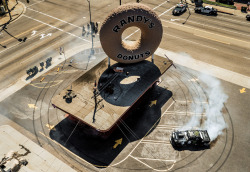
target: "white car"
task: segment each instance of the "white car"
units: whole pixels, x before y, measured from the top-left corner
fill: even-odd
[[[203,7],[197,7],[194,9],[196,13],[200,13],[213,15],[217,15],[217,9],[214,8],[210,6],[207,6]]]

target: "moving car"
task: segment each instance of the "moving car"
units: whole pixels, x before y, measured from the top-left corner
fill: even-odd
[[[170,137],[170,141],[172,145],[176,147],[193,146],[209,146],[210,140],[210,138],[208,134],[207,130],[188,130],[184,131],[176,131],[172,132],[171,136]]]
[[[179,15],[183,13],[187,10],[187,4],[177,4],[177,5],[172,12],[173,15]]]
[[[217,9],[214,8],[210,6],[206,6],[204,7],[197,7],[193,10],[195,10],[195,13],[200,13],[213,15],[217,15]]]

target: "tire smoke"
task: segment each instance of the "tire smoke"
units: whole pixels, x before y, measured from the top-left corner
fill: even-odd
[[[215,140],[217,137],[223,133],[223,131],[227,126],[223,116],[222,111],[225,102],[227,101],[228,97],[224,92],[220,82],[218,79],[210,75],[206,74],[207,72],[204,71],[200,73],[196,73],[198,79],[203,88],[203,92],[204,90],[207,97],[208,98],[202,98],[197,95],[198,94],[194,95],[190,110],[195,113],[185,125],[178,129],[178,130],[182,130],[199,129],[207,130],[210,137],[211,141]],[[191,58],[190,56],[186,55],[187,58]],[[206,104],[205,104],[200,101],[207,102]],[[204,117],[205,114],[205,118],[202,119],[202,115]]]

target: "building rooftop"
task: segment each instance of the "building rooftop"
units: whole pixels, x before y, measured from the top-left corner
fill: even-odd
[[[52,100],[52,104],[59,109],[72,116],[80,120],[84,123],[101,132],[105,132],[109,131],[130,108],[157,80],[173,63],[164,58],[155,55],[154,62],[153,64],[150,59],[141,62],[132,64],[124,64],[118,63],[110,59],[110,66],[108,69],[108,58],[105,59],[98,64],[93,68],[84,74],[76,80],[65,89],[61,91],[58,95],[54,96]],[[122,70],[116,71],[117,67]]]

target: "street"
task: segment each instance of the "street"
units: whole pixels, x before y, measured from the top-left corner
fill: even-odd
[[[90,138],[81,131],[86,128],[77,126],[68,120],[67,114],[54,108],[51,104],[51,99],[83,74],[107,57],[101,47],[98,33],[91,38],[91,34],[82,35],[82,25],[88,32],[87,25],[90,21],[89,4],[87,0],[65,1],[57,0],[53,1],[35,0],[27,4],[25,0],[21,1],[26,7],[25,12],[17,19],[7,26],[7,31],[17,38],[27,37],[26,42],[19,42],[4,32],[0,33],[0,44],[8,48],[0,47],[0,110],[0,125],[9,125],[77,171],[204,171],[249,171],[250,136],[249,132],[250,94],[250,29],[250,22],[246,20],[244,16],[231,15],[224,13],[219,13],[215,16],[194,13],[194,6],[189,3],[190,17],[188,10],[180,16],[172,16],[172,10],[179,1],[175,0],[168,1],[162,0],[144,0],[140,2],[152,8],[160,17],[163,27],[163,35],[161,43],[155,54],[164,57],[164,53],[172,60],[176,67],[172,66],[162,77],[160,84],[149,93],[141,105],[135,109],[114,133],[107,139],[100,139]],[[211,104],[216,104],[210,96],[214,94],[218,97],[222,94],[227,97],[219,110],[225,120],[226,126],[215,140],[209,149],[193,150],[194,149],[174,150],[169,141],[170,133],[174,130],[186,125],[193,116],[198,116],[202,127],[207,119],[206,112]],[[99,28],[106,17],[113,9],[119,6],[119,1],[111,0],[102,1],[96,0],[90,0],[91,21],[99,23]],[[123,33],[122,38],[131,41],[137,40],[142,32],[135,27]],[[25,71],[35,66],[40,70],[35,76],[29,78]],[[42,69],[39,65],[40,62],[45,62],[48,57],[52,57],[52,65]],[[211,76],[207,80],[203,80],[203,72]],[[122,139],[121,145],[117,145],[113,148],[117,140]],[[122,4],[136,1],[123,0]],[[60,56],[60,47],[65,50]],[[215,87],[214,83],[219,83]],[[201,107],[204,111],[200,112]]]

